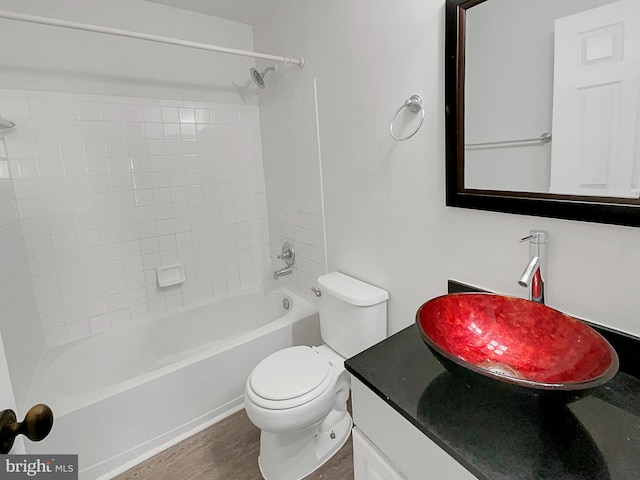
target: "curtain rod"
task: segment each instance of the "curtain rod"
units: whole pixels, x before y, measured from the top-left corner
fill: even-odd
[[[289,65],[298,65],[301,69],[304,65],[304,58],[290,58],[279,56],[223,47],[155,35],[93,25],[30,15],[0,10],[0,18],[59,27],[86,31],[106,34],[144,40],[161,43],[222,53],[268,60],[279,62]]]

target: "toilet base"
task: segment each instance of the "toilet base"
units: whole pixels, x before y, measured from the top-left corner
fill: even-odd
[[[301,430],[281,433],[261,432],[260,451],[258,462],[262,476],[266,480],[300,480],[312,473],[325,463],[342,448],[348,439],[352,428],[352,419],[347,411],[333,410],[323,421],[308,428]]]

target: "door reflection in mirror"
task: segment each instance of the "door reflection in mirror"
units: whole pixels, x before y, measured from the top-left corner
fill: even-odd
[[[640,75],[640,1],[631,0],[492,0],[477,5],[467,11],[465,22],[465,154],[464,188],[471,189],[638,198],[640,179],[640,131],[637,120],[639,112],[638,89]]]

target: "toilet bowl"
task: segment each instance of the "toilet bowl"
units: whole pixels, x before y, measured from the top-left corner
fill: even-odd
[[[319,347],[296,346],[279,351],[267,357],[253,370],[246,383],[245,398],[245,409],[251,421],[261,430],[260,453],[258,461],[262,475],[267,480],[300,480],[314,471],[341,448],[348,438],[352,425],[352,420],[346,408],[350,385],[348,373],[344,369],[343,358],[324,344]]]
[[[300,480],[314,471],[335,454],[348,439],[352,425],[352,420],[346,408],[350,386],[350,378],[344,367],[344,360],[386,338],[386,305],[389,292],[338,272],[332,272],[318,277],[321,295],[318,307],[321,335],[326,344],[318,347],[296,346],[273,353],[257,365],[247,379],[245,391],[245,409],[250,420],[261,430],[259,464],[262,475],[266,480]]]

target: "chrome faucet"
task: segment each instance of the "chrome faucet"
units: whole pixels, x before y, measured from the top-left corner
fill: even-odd
[[[529,251],[530,259],[521,277],[518,282],[522,287],[529,287],[529,299],[535,302],[545,304],[545,283],[547,276],[547,256],[548,232],[541,230],[531,230],[529,235],[519,240],[522,242],[529,241]]]
[[[280,253],[276,258],[283,260],[286,264],[286,266],[282,268],[275,271],[273,276],[275,280],[276,279],[288,275],[292,273],[292,267],[295,261],[295,252],[293,248],[289,242],[285,242],[282,247],[281,255]]]
[[[289,275],[293,272],[292,271],[291,267],[287,266],[286,266],[282,268],[274,271],[274,279],[277,279],[283,276]]]

